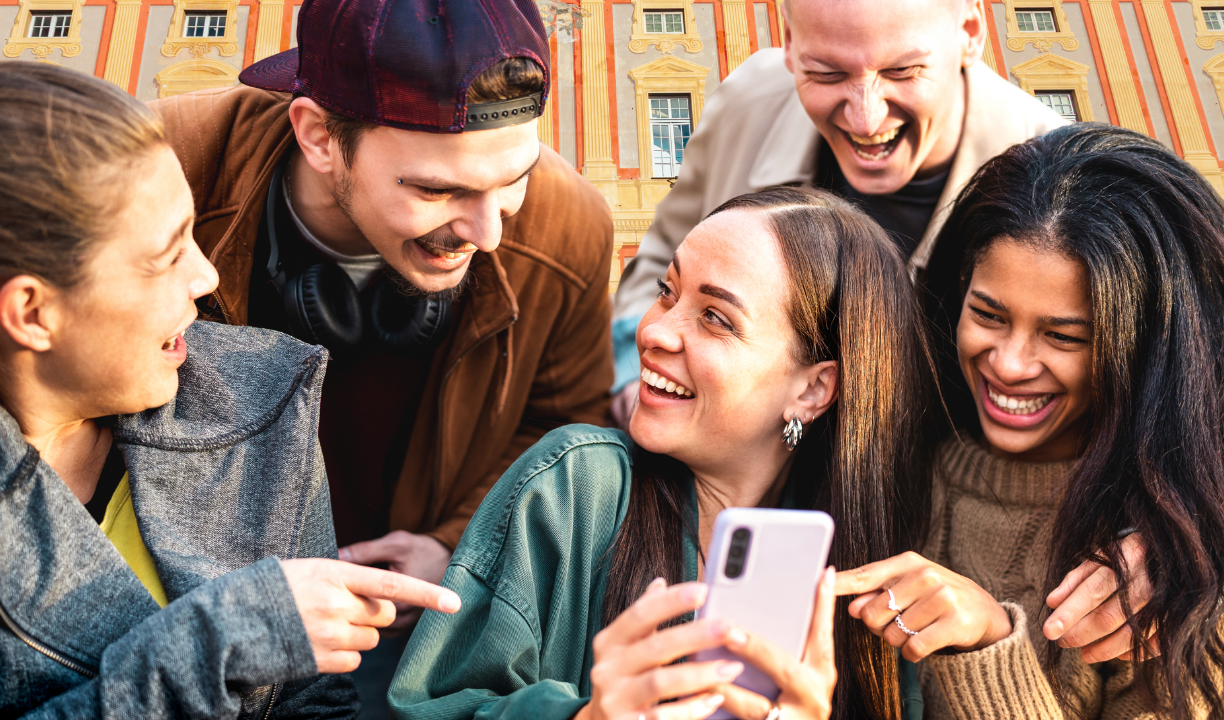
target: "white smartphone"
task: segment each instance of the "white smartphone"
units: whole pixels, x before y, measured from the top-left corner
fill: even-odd
[[[697,618],[725,618],[750,631],[768,639],[799,658],[805,646],[814,608],[816,589],[826,563],[834,530],[833,519],[824,512],[750,508],[727,508],[717,515],[703,580],[709,588],[706,602],[697,612]],[[734,683],[773,701],[780,691],[766,674],[745,661],[745,670]],[[706,661],[721,659],[743,660],[724,648],[698,652],[693,660]],[[734,718],[731,714],[721,709],[709,717],[717,719]]]

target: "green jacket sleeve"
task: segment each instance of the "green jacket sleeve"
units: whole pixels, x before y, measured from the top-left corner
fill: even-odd
[[[630,484],[629,441],[618,431],[573,424],[550,433],[523,455],[494,486],[476,513],[455,552],[442,584],[458,592],[464,605],[456,615],[426,612],[413,634],[387,696],[392,711],[401,720],[519,719],[562,720],[573,717],[588,700],[591,641],[600,628],[606,577],[607,552],[626,511]]]

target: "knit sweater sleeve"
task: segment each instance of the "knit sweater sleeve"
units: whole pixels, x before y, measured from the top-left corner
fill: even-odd
[[[1003,606],[1012,620],[1013,631],[1007,638],[978,651],[931,656],[924,661],[928,670],[937,680],[951,715],[958,720],[1061,720],[1066,716],[1046,675],[1029,636],[1025,611],[1019,605],[1005,602]],[[1141,685],[1133,681],[1131,663],[1114,661],[1117,666],[1101,689],[1099,720],[1155,720],[1164,716],[1149,709]],[[1080,665],[1083,672],[1094,672],[1090,667]],[[1077,688],[1069,687],[1068,691],[1074,694]],[[1088,706],[1097,704],[1089,700]]]

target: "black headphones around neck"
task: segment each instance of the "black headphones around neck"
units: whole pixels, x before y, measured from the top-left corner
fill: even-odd
[[[407,298],[385,277],[378,278],[370,294],[368,307],[364,307],[357,287],[345,271],[335,263],[316,263],[294,277],[287,277],[281,262],[276,230],[275,209],[276,194],[281,192],[285,162],[281,162],[275,170],[267,196],[265,214],[270,249],[267,269],[275,287],[281,294],[290,333],[301,340],[335,350],[356,345],[364,336],[367,321],[381,345],[400,351],[420,351],[433,349],[445,337],[451,322],[451,304],[448,298],[431,295]]]

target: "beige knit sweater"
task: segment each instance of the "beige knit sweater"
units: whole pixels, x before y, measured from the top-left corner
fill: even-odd
[[[998,600],[1011,615],[1014,629],[1008,638],[979,651],[931,656],[918,664],[927,718],[1043,720],[1076,716],[1061,707],[1042,668],[1048,643],[1040,630],[1047,614],[1043,590],[1050,555],[1061,481],[1072,466],[1068,463],[1035,464],[1000,459],[967,438],[964,445],[952,439],[941,448],[936,470],[931,534],[924,556],[977,583]],[[1133,683],[1131,663],[1120,661],[1087,666],[1076,651],[1062,652],[1059,669],[1066,694],[1084,717],[1105,720],[1164,717],[1148,708],[1143,689]]]

